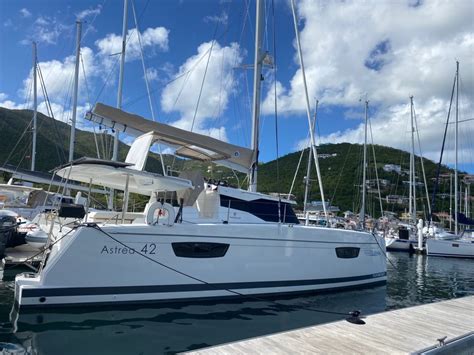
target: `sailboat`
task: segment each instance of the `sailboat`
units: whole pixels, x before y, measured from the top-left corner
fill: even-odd
[[[415,129],[415,120],[413,96],[410,96],[410,108],[411,146],[410,157],[409,180],[409,219],[408,223],[398,223],[397,229],[396,233],[394,230],[385,237],[386,248],[390,251],[405,251],[414,252],[418,242],[417,233],[417,218],[416,189],[417,185],[415,167],[415,141],[414,137]],[[426,178],[424,173],[423,160],[421,157],[421,162],[423,173],[425,189],[427,188],[426,183]],[[418,138],[418,142],[420,145],[419,138]]]
[[[387,283],[384,239],[368,232],[300,225],[292,208],[294,201],[257,192],[257,181],[260,74],[263,58],[262,46],[263,0],[257,0],[256,45],[254,87],[254,128],[252,149],[233,145],[213,138],[149,120],[113,107],[98,103],[86,118],[136,137],[124,162],[85,158],[74,161],[58,169],[56,174],[67,179],[124,191],[123,212],[102,211],[100,216],[88,211],[78,226],[69,225],[59,229],[50,222],[48,230],[54,231],[43,263],[37,273],[16,275],[15,284],[15,303],[19,308],[79,305],[133,303],[227,298],[350,289]],[[152,144],[157,141],[174,147],[178,156],[201,161],[209,161],[251,174],[249,190],[230,187],[223,181],[206,180],[197,172],[183,174],[179,177],[161,175],[144,171],[147,155]],[[150,197],[143,213],[128,213],[127,208],[129,191]],[[59,213],[61,217],[81,216],[78,211],[70,209]],[[168,198],[175,192],[180,206],[173,206]]]
[[[454,216],[454,234],[448,233],[436,233],[433,238],[428,238],[426,242],[426,247],[427,255],[432,256],[456,257],[467,258],[474,258],[474,239],[473,230],[465,230],[461,232],[459,226],[460,219],[468,225],[474,225],[474,221],[470,220],[464,215],[458,212],[459,200],[458,186],[459,182],[458,175],[458,145],[459,101],[459,62],[456,62],[456,72],[452,95],[454,92],[454,84],[456,88],[455,141],[454,192],[454,203],[455,207]],[[441,163],[446,134],[445,130],[445,136],[443,140],[443,145],[441,153],[440,163]],[[449,115],[448,116],[447,126],[449,122]],[[451,105],[452,103],[453,95],[451,97]]]

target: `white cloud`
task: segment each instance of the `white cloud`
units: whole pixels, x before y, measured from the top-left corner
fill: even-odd
[[[157,27],[155,28],[148,28],[141,33],[141,41],[143,50],[148,49],[155,51],[158,49],[162,51],[168,51],[168,40],[169,30],[163,27]],[[95,44],[97,46],[100,55],[106,58],[112,55],[116,55],[121,52],[122,44],[122,37],[114,33],[110,33],[103,38],[96,41]],[[135,29],[129,29],[127,36],[126,61],[131,61],[140,58],[140,46],[137,33]]]
[[[3,26],[9,28],[7,27],[12,27],[13,25],[13,21],[10,19],[6,19],[8,20],[4,21]]]
[[[413,7],[403,2],[353,1],[321,3],[308,0],[304,0],[299,3],[300,15],[304,21],[304,27],[301,31],[301,40],[310,97],[316,97],[327,104],[354,105],[361,95],[368,94],[372,102],[388,104],[396,104],[404,100],[411,94],[422,100],[445,95],[447,83],[452,80],[452,70],[454,66],[454,58],[459,59],[465,68],[472,68],[474,61],[472,54],[474,47],[474,41],[472,15],[474,8],[474,3],[460,0],[456,4],[440,1],[432,1]],[[298,69],[288,86],[280,91],[279,100],[281,108],[289,112],[300,112],[305,109],[301,73]],[[474,73],[466,70],[465,85],[471,91],[474,84]],[[267,98],[263,107],[266,113],[271,111],[271,94]]]
[[[88,17],[94,16],[94,17],[100,14],[102,9],[102,5],[99,4],[96,8],[92,8],[86,9],[78,13],[76,13],[76,18],[79,20],[83,20]]]
[[[4,93],[0,92],[0,101],[3,101],[7,99],[8,97],[8,95]]]
[[[378,110],[371,120],[374,143],[381,145],[393,147],[407,151],[411,150],[410,117],[410,107],[407,99],[405,104],[393,105],[385,110]],[[439,158],[449,104],[444,100],[433,98],[420,104],[415,100],[415,111],[422,152],[424,156],[437,162]],[[337,131],[321,137],[316,141],[320,143],[340,143],[344,142],[355,143],[362,143],[364,139],[364,128],[362,122],[357,128]],[[459,123],[459,150],[459,162],[472,163],[472,147],[469,146],[471,137],[474,137],[474,125],[471,120]],[[454,124],[450,124],[448,131],[447,140],[443,162],[451,164],[454,162]],[[461,121],[471,118],[473,108],[472,103],[464,101],[460,106],[459,115]],[[297,150],[308,146],[308,139],[297,142]],[[415,133],[415,153],[419,154],[417,138]],[[454,123],[454,110],[449,121]],[[371,139],[369,130],[369,144]]]
[[[23,104],[18,104],[15,102],[10,100],[6,100],[2,102],[0,102],[0,107],[3,107],[9,109],[23,109],[25,108]]]
[[[20,11],[19,10],[20,14],[23,18],[27,18],[31,17],[32,14],[31,13],[28,9],[24,8],[23,7]]]
[[[39,16],[34,22],[29,32],[31,33],[24,39],[19,42],[24,45],[29,45],[33,41],[40,43],[52,45],[56,44],[58,40],[61,35],[72,30],[75,25],[66,25],[61,22],[57,17],[51,16]]]
[[[228,16],[227,12],[223,11],[222,12],[220,15],[208,16],[207,15],[204,19],[205,22],[212,23],[216,23],[224,25],[227,25],[228,21]]]
[[[233,43],[223,48],[219,43],[215,42],[211,50],[212,42],[204,42],[198,48],[196,54],[188,58],[180,67],[174,76],[175,80],[168,84],[162,92],[161,102],[162,108],[165,112],[178,111],[182,117],[172,125],[188,130],[193,127],[193,131],[208,134],[222,140],[227,140],[226,132],[224,127],[215,127],[217,120],[225,110],[228,104],[230,94],[235,90],[235,81],[233,68],[242,62],[242,57],[238,43]],[[208,58],[209,62],[201,97],[194,124],[193,120],[201,87],[206,69]]]
[[[422,147],[431,158],[435,158],[439,153],[449,96],[454,75],[456,58],[461,64],[461,79],[462,101],[472,100],[474,93],[474,23],[472,19],[474,2],[460,0],[449,2],[438,0],[410,4],[406,2],[362,1],[317,2],[309,0],[301,0],[298,4],[299,15],[303,25],[300,34],[310,97],[318,98],[321,104],[327,107],[341,105],[347,107],[346,119],[356,119],[360,98],[366,95],[377,110],[373,118],[374,137],[377,143],[405,149],[405,137],[408,97],[414,94],[419,120]],[[298,68],[287,86],[281,82],[277,84],[278,105],[280,113],[303,115],[306,110],[301,72]],[[323,142],[362,142],[362,126],[352,129],[336,132],[321,138]],[[267,93],[262,108],[264,115],[273,112],[273,89]],[[299,68],[299,62],[295,50],[294,65]],[[465,117],[472,116],[472,111],[465,111]],[[469,132],[473,130],[472,121]]]
[[[71,94],[71,89],[73,80],[75,65],[75,55],[67,56],[63,61],[55,60],[37,63],[41,70],[49,98],[57,102],[64,102]],[[81,55],[84,68],[89,79],[92,77],[97,77],[101,71],[101,69],[97,63],[93,51],[87,47],[83,47],[81,50]],[[24,80],[21,92],[21,96],[25,98],[29,96],[29,90],[31,90],[32,73],[31,69],[28,78]],[[84,94],[85,86],[81,84],[83,73],[81,69],[80,74],[80,83],[79,87],[83,90],[80,94]]]
[[[158,70],[155,69],[155,68],[149,67],[151,68],[147,68],[146,73],[147,74],[146,76],[149,81],[157,81],[159,79],[159,75]]]

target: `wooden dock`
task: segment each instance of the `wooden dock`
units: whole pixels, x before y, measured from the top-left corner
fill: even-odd
[[[412,353],[438,344],[437,339],[446,337],[446,343],[451,339],[465,335],[474,330],[474,295],[461,298],[385,312],[364,317],[365,325],[356,325],[345,321],[341,321],[269,335],[198,350],[189,353],[196,354],[291,354],[295,353],[328,354],[391,354]]]

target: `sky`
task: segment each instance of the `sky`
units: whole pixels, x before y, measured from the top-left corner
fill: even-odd
[[[410,95],[413,97],[423,156],[438,161],[457,61],[460,61],[459,102],[459,168],[474,173],[474,2],[470,0],[441,1],[383,0],[330,1],[298,0],[296,5],[311,111],[318,99],[318,143],[363,142],[364,101],[368,101],[374,143],[410,150]],[[159,1],[129,0],[127,48],[123,90],[123,110],[162,122],[244,146],[250,146],[255,16],[254,0],[165,0]],[[118,68],[123,16],[123,0],[0,0],[0,106],[10,108],[32,108],[32,40],[37,42],[39,63],[55,118],[69,123],[71,119],[71,101],[75,54],[76,20],[83,22],[78,108],[78,128],[92,130],[91,124],[83,119],[84,115],[97,101],[115,106],[117,102]],[[274,63],[263,70],[260,161],[276,159],[275,116],[275,96],[277,111],[279,156],[308,146],[308,121],[302,76],[297,54],[290,0],[266,0],[264,49],[270,53]],[[454,160],[454,123],[449,127],[444,162],[452,166]],[[153,114],[149,104],[141,58],[142,54],[151,91]],[[39,110],[47,114],[44,96],[39,93]],[[129,144],[133,138],[124,136],[123,140]]]

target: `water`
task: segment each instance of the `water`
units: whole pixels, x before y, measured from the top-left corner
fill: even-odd
[[[386,286],[354,291],[301,297],[283,298],[272,301],[246,300],[222,303],[178,304],[156,306],[116,308],[93,308],[77,310],[21,313],[15,323],[10,321],[10,313],[13,296],[13,274],[6,274],[4,283],[0,283],[0,342],[20,354],[147,354],[174,353],[282,331],[344,319],[342,315],[318,312],[314,310],[344,312],[359,309],[366,315],[384,311],[474,294],[474,261],[465,259],[431,258],[400,253],[390,253],[389,258],[394,267],[388,264],[388,282]]]

